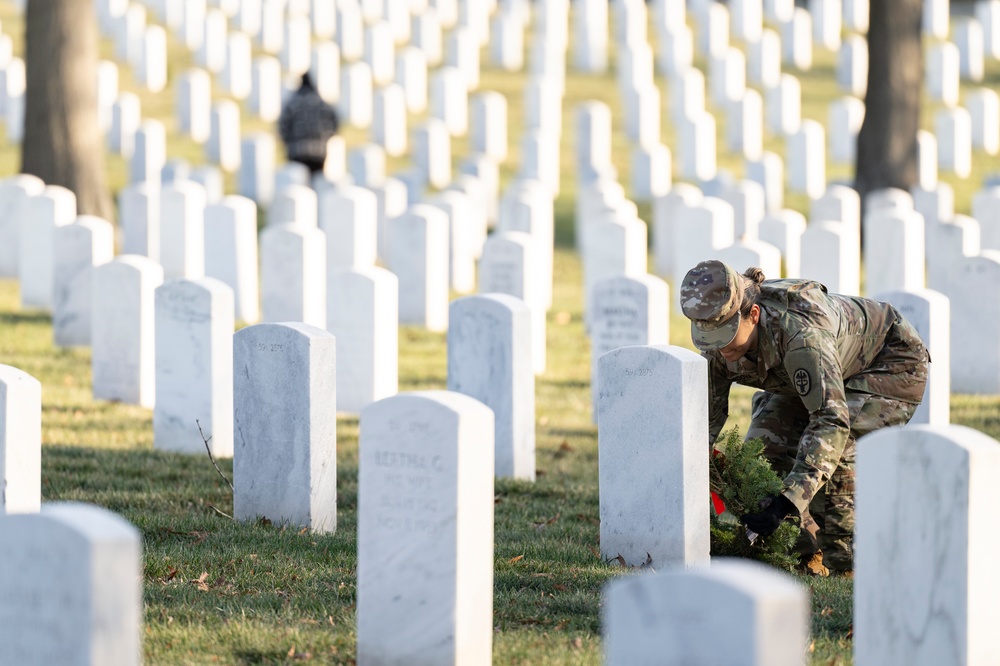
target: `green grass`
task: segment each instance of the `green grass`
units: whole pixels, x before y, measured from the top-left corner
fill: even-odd
[[[0,361],[28,371],[43,383],[43,494],[45,501],[76,500],[95,503],[120,513],[141,531],[144,543],[145,658],[148,664],[234,664],[351,663],[354,653],[358,419],[344,416],[338,423],[338,531],[331,535],[318,535],[269,524],[238,524],[221,514],[232,514],[232,495],[206,457],[165,454],[152,450],[151,412],[137,407],[95,401],[91,398],[89,350],[54,350],[48,316],[19,310],[15,282],[0,280]],[[608,103],[614,114],[613,154],[622,184],[629,183],[629,143],[624,135],[622,110],[613,76],[582,76],[569,69],[564,103],[561,195],[556,202],[556,251],[553,308],[548,317],[548,370],[537,382],[537,483],[496,482],[494,661],[498,664],[591,664],[600,662],[600,590],[605,581],[621,572],[598,557],[597,431],[591,416],[589,347],[581,320],[581,266],[573,248],[574,111],[578,103],[594,98]],[[835,578],[808,580],[813,604],[811,663],[826,666],[851,663],[851,581]],[[444,335],[403,327],[400,337],[400,390],[444,389],[446,376]],[[143,115],[163,120],[168,130],[168,155],[202,163],[202,148],[177,134],[173,111],[173,82],[192,62],[191,55],[171,41],[169,87],[158,95],[138,90],[126,66],[121,71],[121,88],[141,95]],[[481,89],[501,91],[509,100],[510,157],[502,168],[502,183],[513,178],[519,161],[524,75],[489,70],[486,51]],[[803,74],[803,116],[826,122],[828,102],[840,95],[833,82],[834,56],[817,51],[811,71]],[[952,419],[1000,437],[1000,398],[954,396]],[[7,2],[0,2],[0,22],[22,53],[22,21]],[[979,181],[942,177],[955,187],[957,212],[966,212]],[[748,425],[750,390],[738,388],[733,392],[731,424]],[[108,184],[115,192],[125,185],[127,168],[122,158],[108,156]],[[18,171],[19,149],[0,142],[0,174]],[[668,116],[669,87],[659,78],[663,97],[663,139],[671,148],[678,144]],[[674,312],[671,323],[672,342],[690,347],[686,322]],[[975,154],[976,176],[1000,170],[999,158]],[[742,176],[742,159],[720,151],[719,166]],[[850,165],[829,165],[828,178],[851,180]],[[343,132],[350,147],[366,141],[366,132],[349,127]],[[1000,65],[990,62],[984,86],[1000,85]],[[789,194],[785,204],[804,213],[809,205],[804,196]],[[244,114],[243,132],[265,129],[267,125]],[[768,136],[764,148],[784,155],[784,142]],[[720,148],[724,148],[725,114],[716,108]],[[466,139],[452,142],[456,161],[468,152]],[[932,128],[934,108],[928,104],[924,125]],[[225,474],[232,476],[231,461],[219,461]],[[104,42],[101,54],[111,56],[111,44]],[[227,191],[233,191],[234,177],[227,176]],[[389,159],[390,172],[403,162]],[[645,204],[639,210],[650,221]]]

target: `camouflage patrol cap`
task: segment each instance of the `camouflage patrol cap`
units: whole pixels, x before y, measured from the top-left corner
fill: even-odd
[[[680,287],[681,310],[691,321],[692,339],[696,347],[704,351],[719,349],[726,346],[735,338],[741,321],[740,312],[745,289],[744,278],[723,262],[716,260],[708,260],[700,263],[686,273]]]

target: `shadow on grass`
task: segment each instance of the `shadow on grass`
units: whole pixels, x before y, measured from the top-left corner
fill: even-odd
[[[6,325],[29,324],[33,325],[40,324],[49,324],[51,321],[51,316],[45,312],[40,311],[12,312],[4,312],[0,313],[0,325]]]

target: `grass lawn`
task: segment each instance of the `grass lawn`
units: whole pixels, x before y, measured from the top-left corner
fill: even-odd
[[[57,350],[52,347],[50,319],[45,314],[19,311],[15,282],[0,280],[0,361],[30,373],[43,383],[43,499],[89,501],[119,513],[138,527],[144,539],[145,655],[148,664],[350,664],[354,654],[358,419],[344,416],[338,422],[338,532],[324,537],[271,524],[236,524],[230,519],[233,497],[206,457],[165,454],[152,451],[151,412],[140,408],[91,400],[89,350]],[[613,75],[584,77],[568,70],[562,140],[563,190],[557,201],[554,306],[548,317],[548,370],[537,382],[538,479],[536,483],[496,482],[494,658],[496,664],[587,664],[600,662],[600,590],[605,581],[621,572],[598,556],[597,440],[591,414],[589,346],[581,322],[581,266],[573,247],[574,155],[574,109],[582,100],[599,99],[611,105],[615,119],[613,151],[621,181],[628,188],[629,144],[623,133],[622,109]],[[813,602],[812,664],[850,664],[851,581],[836,578],[808,580]],[[400,336],[400,390],[445,388],[445,336],[404,327]],[[122,66],[121,89],[141,93],[143,116],[164,120],[168,130],[168,156],[202,162],[201,148],[178,134],[172,113],[174,81],[193,61],[174,41],[170,53],[170,86],[159,94],[138,91],[126,66]],[[503,183],[513,178],[519,161],[524,75],[485,68],[480,89],[501,91],[509,100],[510,157],[502,169]],[[835,57],[817,51],[814,68],[803,75],[803,115],[826,123],[828,102],[840,95],[833,81]],[[1000,398],[953,397],[953,419],[1000,437]],[[975,179],[943,178],[955,186],[957,210],[965,213],[982,175],[998,170],[998,158],[975,155]],[[8,2],[1,2],[0,21],[22,53],[21,21]],[[742,176],[742,159],[724,152],[725,114],[717,110],[721,167]],[[731,424],[747,425],[750,390],[734,390]],[[127,170],[121,157],[108,157],[108,183],[116,191],[125,184]],[[0,174],[15,173],[20,159],[17,147],[0,144]],[[668,121],[669,85],[658,77],[663,94],[664,142],[676,150],[676,136]],[[673,313],[672,342],[690,346],[686,323]],[[830,164],[829,179],[851,180],[851,166]],[[351,127],[344,132],[350,147],[367,141],[366,132]],[[786,205],[807,213],[808,200],[790,193]],[[985,86],[1000,83],[1000,67],[990,62]],[[765,148],[784,155],[784,141],[768,136]],[[452,143],[456,161],[469,152],[466,139]],[[244,132],[267,126],[244,115]],[[934,107],[928,105],[923,124],[932,129]],[[222,471],[231,476],[231,461],[221,461]],[[649,207],[643,204],[640,215],[650,223]],[[113,50],[107,41],[101,51],[108,58]],[[390,159],[390,171],[404,163]]]

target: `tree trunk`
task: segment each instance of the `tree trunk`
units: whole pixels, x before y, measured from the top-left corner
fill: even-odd
[[[857,141],[856,187],[863,200],[867,193],[880,188],[895,187],[908,190],[918,179],[917,134],[920,121],[920,106],[923,77],[923,63],[921,35],[922,0],[873,0],[870,4],[870,25],[868,34],[869,64],[865,117]]]
[[[97,114],[97,92],[98,34],[93,2],[82,0],[33,0],[26,3],[25,46],[26,85],[24,133],[22,148],[22,172],[36,175],[50,185],[62,185],[76,194],[78,214],[96,215],[110,220],[112,213],[111,199],[105,185],[104,145]]]

